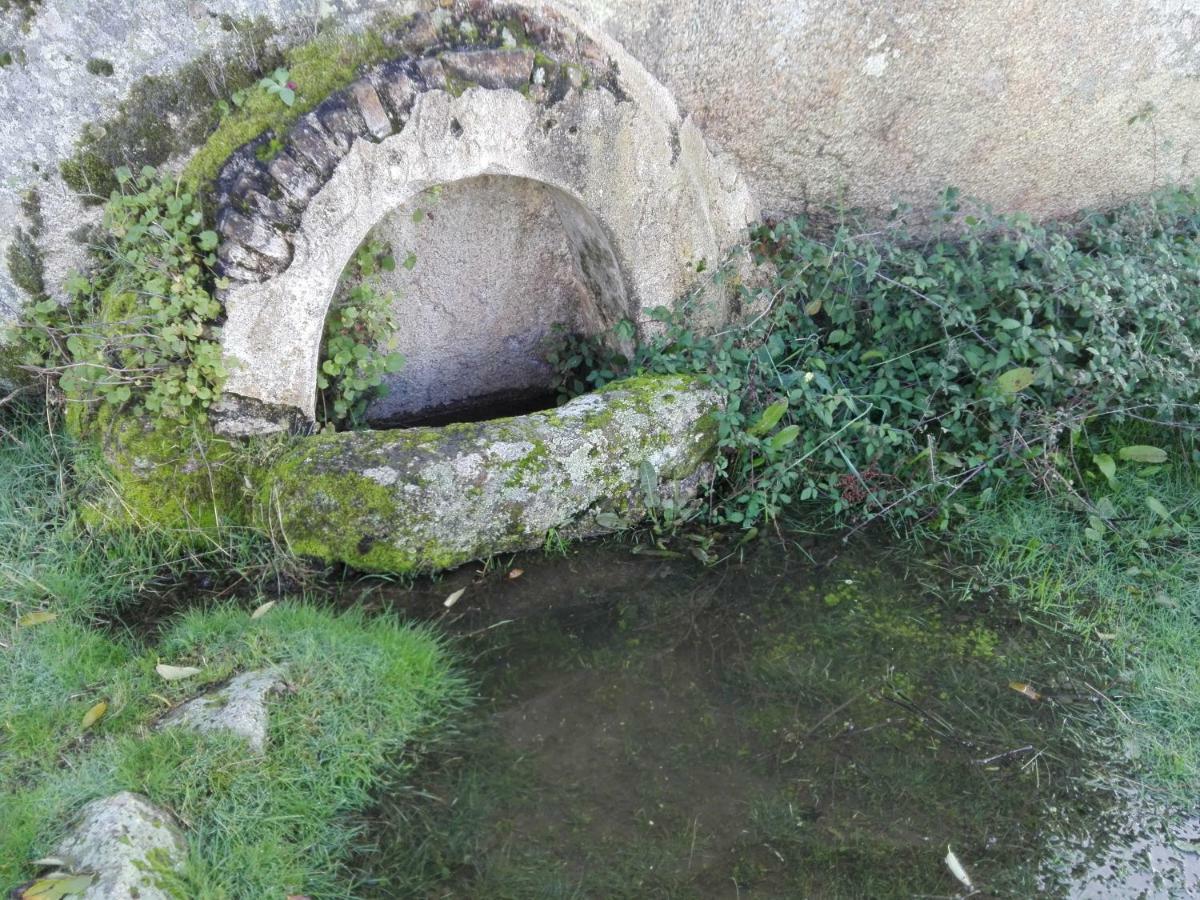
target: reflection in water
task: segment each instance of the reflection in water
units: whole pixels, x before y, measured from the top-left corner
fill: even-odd
[[[464,598],[440,619],[478,666],[484,697],[460,746],[425,773],[426,783],[383,799],[371,828],[379,847],[360,863],[380,883],[423,860],[421,883],[404,886],[415,895],[467,897],[950,897],[964,893],[943,860],[950,845],[983,896],[1170,896],[1195,887],[1199,868],[1186,831],[1143,809],[1119,776],[1120,752],[1103,698],[1113,679],[1079,648],[1026,622],[991,598],[946,599],[946,575],[928,563],[871,548],[813,548],[812,556],[765,542],[745,557],[708,570],[688,560],[632,556],[627,547],[590,547],[566,559],[522,561],[523,578],[489,577],[468,586],[471,572],[384,598],[399,608],[438,610],[449,592],[468,585]]]

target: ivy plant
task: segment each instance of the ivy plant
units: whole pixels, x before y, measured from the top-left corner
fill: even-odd
[[[373,399],[385,392],[384,377],[400,370],[404,362],[403,356],[395,351],[396,324],[392,297],[378,291],[378,275],[395,270],[395,259],[388,247],[377,240],[369,240],[360,247],[351,263],[350,272],[327,316],[318,383],[320,394],[319,413],[326,427],[333,429],[358,427],[364,424],[368,406]]]
[[[204,412],[218,396],[225,374],[216,326],[223,309],[213,295],[217,233],[204,228],[204,217],[198,199],[172,178],[147,167],[135,174],[125,167],[115,171],[118,188],[113,191],[104,209],[102,239],[93,249],[92,270],[67,281],[68,302],[45,297],[30,307],[21,333],[26,364],[57,377],[59,386],[70,402],[114,406],[168,420],[186,420]]]
[[[549,355],[565,397],[632,373],[701,372],[728,398],[720,420],[720,488],[709,498],[712,519],[751,528],[799,503],[846,521],[918,519],[943,526],[965,503],[986,502],[1005,481],[1025,480],[1078,493],[1080,462],[1093,445],[1089,436],[1122,421],[1152,422],[1186,444],[1200,422],[1200,190],[1174,189],[1129,206],[1064,222],[1042,224],[964,204],[949,190],[934,218],[910,229],[903,214],[887,225],[839,212],[823,223],[801,217],[759,229],[752,250],[776,272],[765,289],[742,288],[747,317],[743,323],[714,336],[691,328],[684,311],[660,309],[661,332],[626,359],[601,340],[566,335]]]

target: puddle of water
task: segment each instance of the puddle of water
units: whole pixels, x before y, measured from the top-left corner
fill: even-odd
[[[966,894],[943,860],[950,845],[982,896],[1187,896],[1200,874],[1191,834],[1147,812],[1119,782],[1119,749],[1101,704],[1111,681],[1093,659],[985,599],[947,604],[930,565],[872,549],[816,548],[813,557],[764,544],[744,561],[706,570],[688,561],[635,557],[624,547],[591,547],[562,560],[529,560],[520,579],[491,576],[469,590],[443,622],[475,661],[483,698],[461,742],[424,771],[418,789],[399,789],[381,801],[369,829],[378,847],[357,863],[385,896],[506,897],[948,897]],[[376,599],[407,608],[438,608],[457,581]]]

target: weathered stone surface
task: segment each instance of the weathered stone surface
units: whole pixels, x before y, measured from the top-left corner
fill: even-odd
[[[314,113],[309,113],[301,119],[289,136],[290,145],[325,179],[329,176],[349,148],[349,141],[333,137],[324,129]]]
[[[391,297],[396,321],[403,324],[391,338],[406,362],[398,372],[387,377],[388,392],[372,404],[368,415],[375,428],[434,418],[444,421],[478,418],[478,407],[505,408],[505,403],[552,392],[552,369],[544,362],[545,346],[557,325],[575,334],[602,334],[608,326],[630,314],[618,289],[605,294],[596,292],[579,270],[553,188],[525,179],[485,176],[446,185],[435,203],[422,196],[390,213],[373,229],[375,238],[414,254],[415,266],[382,273],[375,278],[379,295]],[[600,310],[596,297],[608,296],[618,305]],[[428,207],[434,214],[414,222],[414,211]]]
[[[303,418],[299,411],[290,407],[275,406],[248,398],[226,393],[210,410],[214,429],[221,437],[240,438],[300,432],[303,426]]]
[[[365,122],[357,109],[351,106],[346,97],[340,94],[336,94],[317,106],[314,113],[320,121],[326,132],[338,139],[347,150],[357,138],[366,136],[367,130]]]
[[[406,121],[420,88],[414,79],[414,70],[409,60],[402,60],[379,67],[369,77],[376,86],[390,113],[393,122],[398,126]]]
[[[269,163],[268,170],[289,204],[302,210],[322,186],[321,179],[291,152],[286,150]]]
[[[81,812],[78,822],[53,855],[62,860],[71,872],[94,874],[93,884],[81,895],[81,900],[168,900],[172,895],[158,886],[163,871],[179,871],[184,861],[187,849],[180,828],[171,814],[156,807],[143,797],[128,791],[90,803]]]
[[[514,50],[508,51],[483,50],[445,53],[440,58],[444,66],[452,76],[491,89],[511,88],[518,89],[530,83],[535,57],[531,50]]]
[[[285,685],[283,669],[278,668],[243,673],[235,677],[225,686],[211,693],[195,698],[172,711],[159,722],[159,727],[187,727],[203,732],[216,731],[228,731],[245,738],[253,750],[260,753],[265,749],[268,724],[267,700],[269,695],[280,690]]]
[[[551,193],[578,278],[588,292],[577,313],[594,334],[628,317],[646,334],[657,327],[649,311],[685,293],[695,282],[699,261],[718,259],[742,238],[757,214],[742,181],[709,152],[695,128],[657,107],[620,99],[608,90],[573,91],[550,111],[514,90],[474,89],[455,97],[446,91],[427,90],[418,95],[404,129],[377,143],[357,141],[323,186],[286,184],[286,149],[269,169],[291,196],[310,195],[292,235],[295,257],[285,271],[261,284],[234,286],[224,295],[228,315],[221,337],[230,371],[226,391],[274,406],[291,406],[310,419],[314,418],[317,369],[326,313],[347,263],[378,222],[428,189],[496,174],[543,183]],[[474,264],[438,288],[429,301],[443,306],[460,305],[459,284],[479,284],[494,274]],[[694,307],[698,325],[724,322],[729,298],[715,283]],[[416,255],[442,253],[445,249],[423,243]],[[557,281],[557,272],[531,273],[533,280]]]
[[[416,70],[427,89],[444,89],[448,86],[444,68],[439,60],[430,58],[431,59],[423,59],[416,63]]]
[[[237,242],[263,256],[284,265],[291,261],[291,244],[273,227],[260,219],[249,217],[227,207],[218,214],[217,230],[223,237]]]
[[[261,496],[264,520],[280,529],[292,550],[370,571],[404,571],[447,568],[491,554],[541,546],[550,531],[568,537],[599,533],[645,514],[647,473],[653,470],[659,496],[691,496],[715,448],[720,395],[690,377],[648,377],[614,384],[553,411],[484,423],[396,431],[325,434],[303,439],[270,468]]]
[[[381,140],[391,134],[394,130],[390,119],[377,92],[368,80],[360,80],[353,85],[350,92],[370,136],[377,140]]]

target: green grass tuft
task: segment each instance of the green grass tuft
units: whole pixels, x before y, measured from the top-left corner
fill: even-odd
[[[954,536],[959,545],[977,555],[980,582],[1009,592],[1030,617],[1054,628],[1069,631],[1104,649],[1120,680],[1104,693],[1113,702],[1105,704],[1124,738],[1126,751],[1149,785],[1191,802],[1200,786],[1200,577],[1200,474],[1193,465],[1178,460],[1174,465],[1146,466],[1121,461],[1111,482],[1096,468],[1083,472],[1083,500],[1009,492],[987,508],[970,514]],[[1150,443],[1145,438],[1109,441],[1114,458],[1122,445]]]

